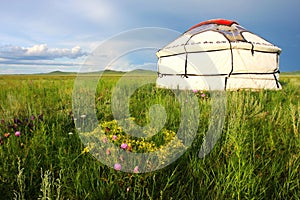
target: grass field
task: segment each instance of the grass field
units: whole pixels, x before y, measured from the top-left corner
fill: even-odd
[[[282,91],[252,91],[227,92],[226,118],[221,137],[209,155],[202,159],[198,157],[203,135],[208,130],[210,110],[210,98],[208,93],[197,92],[200,111],[198,134],[191,146],[178,160],[163,169],[148,173],[125,173],[108,167],[95,159],[81,142],[74,124],[74,113],[72,113],[72,94],[75,75],[54,74],[44,75],[0,76],[0,137],[0,199],[190,199],[300,199],[300,138],[299,134],[300,108],[299,100],[300,90],[300,76],[291,74],[281,75]],[[136,91],[130,100],[131,115],[140,126],[149,123],[148,110],[151,105],[160,104],[164,106],[168,116],[163,130],[156,136],[141,143],[138,139],[128,137],[114,125],[111,109],[111,93],[120,76],[108,74],[102,78],[98,85],[95,99],[99,124],[103,129],[107,128],[106,135],[108,140],[120,146],[124,141],[133,143],[126,149],[135,152],[154,151],[167,144],[175,137],[173,133],[177,132],[180,120],[180,107],[172,92],[147,85]]]

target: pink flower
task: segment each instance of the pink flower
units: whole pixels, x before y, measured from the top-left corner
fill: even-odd
[[[193,92],[196,93],[199,91],[195,89],[194,88]]]
[[[117,140],[117,136],[115,135],[113,135],[112,138],[112,140],[115,140],[113,141]]]
[[[114,165],[114,169],[118,171],[121,170],[122,167],[121,164],[117,163]]]
[[[21,135],[20,131],[16,131],[18,132],[15,132],[15,136],[19,137]]]
[[[137,165],[134,169],[134,173],[139,173],[139,167]]]
[[[122,143],[121,146],[122,149],[126,150],[128,148],[128,144],[124,143]]]
[[[107,141],[109,140],[105,137],[101,140],[105,143],[109,142]]]
[[[204,92],[203,94],[202,92],[201,97],[205,97],[206,96]]]
[[[107,149],[106,152],[107,155],[110,155],[111,153],[110,149]]]

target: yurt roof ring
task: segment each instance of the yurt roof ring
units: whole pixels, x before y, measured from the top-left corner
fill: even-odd
[[[204,21],[200,23],[193,26],[189,29],[187,30],[189,31],[198,27],[205,25],[212,24],[222,25],[229,26],[233,26],[231,25],[235,24],[239,25],[236,21],[223,19],[214,19],[210,20]]]

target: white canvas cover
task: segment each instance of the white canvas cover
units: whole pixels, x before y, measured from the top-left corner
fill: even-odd
[[[279,56],[281,49],[262,38],[250,32],[234,21],[218,19],[219,20],[210,20],[199,24],[193,27],[169,44],[157,52],[158,62],[158,73],[157,86],[162,87],[176,89],[221,90],[252,89],[282,89],[278,81],[279,77]]]

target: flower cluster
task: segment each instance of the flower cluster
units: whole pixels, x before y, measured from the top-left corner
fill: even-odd
[[[176,155],[176,151],[184,147],[181,140],[177,138],[176,132],[164,128],[156,134],[149,133],[153,130],[148,130],[144,132],[144,135],[155,135],[153,136],[136,138],[124,132],[122,128],[118,124],[116,120],[111,120],[113,121],[104,122],[99,125],[94,131],[88,133],[84,133],[85,140],[88,141],[88,145],[91,151],[96,152],[96,157],[100,156],[102,160],[105,156],[109,161],[111,157],[115,161],[112,165],[116,171],[122,170],[122,165],[127,159],[126,152],[140,153],[144,153],[153,152],[158,155],[159,162],[163,163],[165,159],[171,159],[173,155]],[[140,173],[140,167],[133,164],[132,169],[134,173]],[[130,131],[130,126],[125,129]]]
[[[11,134],[9,133],[4,133],[4,137],[3,139],[0,135],[0,145],[4,144],[4,138],[7,139],[9,138]],[[13,134],[17,137],[20,137],[21,136],[21,132],[19,131],[17,131]]]
[[[101,124],[100,125],[100,129],[106,131],[104,131],[106,136],[102,138],[102,142],[106,143],[109,141],[118,146],[122,149],[126,151],[136,152],[138,153],[151,152],[155,151],[161,147],[163,145],[164,145],[174,139],[174,138],[176,134],[174,131],[166,130],[168,129],[163,129],[158,133],[155,136],[147,138],[138,138],[130,136],[124,132],[123,132],[122,128],[118,125],[116,120],[112,120],[114,121],[105,122]],[[100,130],[96,130],[96,132],[98,131]],[[144,134],[147,135],[147,133]]]
[[[7,120],[7,121],[3,119],[1,120],[1,124],[2,128],[7,130],[10,131],[17,131],[26,128],[30,130],[34,130],[33,129],[37,122],[43,121],[43,114],[39,114],[37,117],[33,115],[29,116],[31,117],[23,118],[14,118],[10,120]]]
[[[21,132],[25,133],[25,132],[29,131],[29,132],[33,131],[34,128],[38,122],[43,121],[43,114],[41,114],[37,116],[32,115],[29,117],[23,118],[19,118],[15,117],[15,118],[9,120],[1,119],[0,126],[0,130],[4,131],[3,135],[0,135],[0,142],[1,146],[4,142],[4,139],[8,139],[12,134],[16,136],[16,137],[20,137],[21,136]]]
[[[197,95],[196,96],[201,98],[204,99],[208,99],[209,98],[209,94],[206,92],[199,90],[195,89],[194,88],[193,93]]]
[[[114,169],[118,171],[120,171],[122,169],[122,165],[120,163],[116,163],[115,165],[114,163]],[[133,173],[140,173],[139,168],[139,166],[135,166],[133,170]]]

